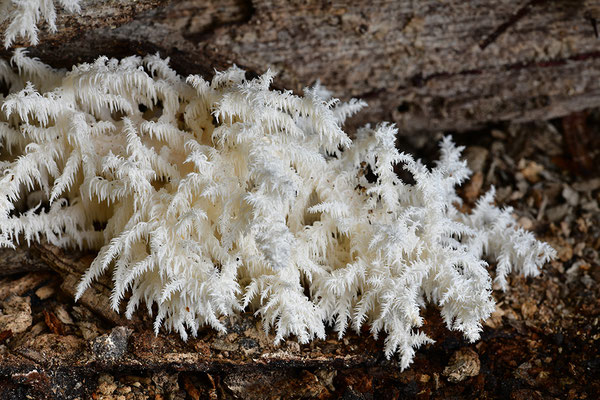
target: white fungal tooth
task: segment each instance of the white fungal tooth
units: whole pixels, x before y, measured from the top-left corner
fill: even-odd
[[[274,329],[276,343],[291,335],[302,343],[325,336],[325,325],[333,326],[341,338],[349,326],[358,331],[367,322],[375,335],[386,331],[385,355],[400,355],[402,368],[409,366],[417,347],[432,340],[417,329],[424,323],[420,311],[429,301],[438,305],[449,329],[461,330],[470,341],[478,339],[482,321],[494,310],[488,266],[483,256],[497,259],[496,281],[504,288],[510,271],[534,276],[555,251],[517,226],[509,210],[493,206],[493,191],[483,197],[470,215],[459,212],[456,188],[471,174],[449,136],[441,142],[441,158],[432,170],[395,147],[396,128],[389,124],[359,129],[353,142],[341,128],[344,120],[365,105],[356,99],[344,104],[332,99],[322,86],[306,90],[303,96],[268,89],[273,73],[249,81],[238,67],[217,73],[210,83],[195,75],[183,80],[158,55],[117,60],[101,57],[93,63],[74,66],[71,71],[56,71],[18,50],[12,60],[17,71],[0,59],[0,75],[11,93],[0,101],[0,245],[12,246],[22,240],[98,249],[99,253],[82,279],[77,292],[78,299],[95,279],[110,270],[115,284],[110,301],[115,311],[126,297],[128,318],[143,301],[150,312],[157,304],[156,329],[176,330],[184,339],[204,324],[224,332],[220,317],[251,309],[261,318],[266,331]],[[413,176],[414,184],[404,183],[393,171],[397,164]],[[22,199],[36,199],[28,211]]]

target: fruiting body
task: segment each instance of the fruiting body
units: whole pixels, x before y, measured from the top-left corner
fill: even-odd
[[[12,93],[2,100],[2,122],[0,126],[0,245],[11,246],[21,238],[67,246],[98,248],[100,252],[80,283],[78,298],[100,274],[112,270],[114,285],[111,301],[115,310],[127,294],[126,316],[130,316],[143,300],[151,313],[154,302],[159,307],[154,326],[176,330],[184,339],[203,325],[225,330],[219,318],[246,309],[256,310],[266,330],[275,329],[277,341],[294,334],[300,342],[325,337],[325,327],[330,324],[341,337],[349,325],[358,330],[367,321],[373,334],[386,331],[386,355],[400,352],[402,369],[409,365],[418,346],[431,340],[416,329],[424,323],[419,311],[428,301],[438,305],[448,327],[462,331],[469,340],[477,340],[482,322],[494,309],[486,254],[499,261],[495,279],[505,288],[507,274],[513,270],[532,276],[555,251],[515,225],[509,211],[492,206],[492,191],[482,198],[471,214],[462,214],[456,207],[461,201],[454,190],[470,173],[457,148],[448,137],[442,141],[440,159],[432,170],[395,148],[395,127],[386,124],[359,129],[353,142],[341,128],[345,118],[365,106],[361,101],[339,103],[318,86],[305,91],[304,96],[269,90],[272,73],[247,81],[242,70],[235,68],[216,74],[210,83],[195,75],[182,80],[159,56],[130,57],[120,61],[101,57],[94,63],[75,66],[70,72],[55,71],[18,51],[13,60],[20,73],[15,73],[6,62],[0,65],[2,76]],[[414,184],[403,182],[393,171],[398,163],[413,176]],[[366,179],[370,171],[377,179]]]

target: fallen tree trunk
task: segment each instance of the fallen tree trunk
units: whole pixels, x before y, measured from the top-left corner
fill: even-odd
[[[600,104],[600,42],[596,20],[600,15],[600,0],[481,0],[466,2],[460,0],[382,1],[351,4],[339,1],[297,2],[270,0],[245,1],[239,0],[200,1],[194,0],[135,2],[136,7],[123,8],[124,18],[108,17],[93,8],[105,3],[91,0],[83,3],[85,15],[73,17],[74,25],[59,22],[59,33],[41,38],[41,45],[30,52],[53,65],[64,67],[102,55],[117,56],[155,52],[171,57],[172,63],[180,72],[212,75],[213,68],[222,69],[234,63],[255,75],[271,68],[280,72],[274,85],[298,91],[318,79],[339,98],[359,97],[368,101],[370,106],[354,123],[395,121],[404,134],[427,131],[475,129],[489,122],[511,120],[522,121],[557,117]]]
[[[8,276],[25,272],[31,272],[45,270],[49,270],[48,265],[41,260],[38,253],[24,246],[20,246],[14,249],[6,248],[0,248],[0,277]]]
[[[56,20],[56,31],[51,31],[45,21],[40,21],[38,28],[40,28],[39,37],[39,42],[50,49],[61,46],[67,42],[75,40],[84,32],[92,32],[97,29],[107,27],[111,29],[130,21],[138,14],[161,5],[169,4],[169,0],[146,0],[142,1],[120,0],[80,0],[81,13],[69,13],[59,7]],[[12,47],[25,47],[29,45],[27,38],[18,36],[12,43]],[[0,24],[0,32],[4,33],[12,20],[6,20]],[[10,54],[10,51],[3,50],[4,55]],[[71,56],[76,58],[76,53]]]

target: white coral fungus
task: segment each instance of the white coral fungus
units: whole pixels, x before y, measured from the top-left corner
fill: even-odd
[[[9,21],[4,36],[4,47],[9,48],[17,37],[26,37],[33,46],[38,45],[38,29],[37,25],[41,19],[47,21],[50,32],[56,32],[56,9],[54,3],[57,2],[68,12],[80,12],[79,0],[0,0],[0,22]]]
[[[386,331],[385,352],[388,357],[399,351],[402,369],[409,365],[417,347],[432,340],[417,329],[424,323],[419,311],[429,302],[438,306],[449,329],[461,330],[470,341],[478,338],[482,321],[494,310],[490,276],[484,253],[498,261],[495,280],[505,288],[507,274],[513,270],[529,275],[538,275],[538,269],[555,251],[515,225],[509,210],[492,206],[492,192],[484,196],[470,215],[459,212],[456,188],[470,173],[450,137],[442,140],[440,161],[431,169],[395,148],[396,129],[388,124],[359,129],[353,142],[341,128],[344,120],[365,105],[360,101],[341,102],[323,97],[323,88],[306,89],[303,96],[269,89],[273,72],[248,81],[238,67],[217,73],[210,82],[193,75],[183,80],[159,56],[131,57],[119,61],[102,57],[93,63],[77,65],[69,72],[53,70],[18,51],[13,60],[20,73],[1,63],[2,78],[11,92],[3,101],[0,128],[0,244],[8,247],[21,240],[100,249],[81,282],[76,297],[80,297],[93,280],[110,269],[114,283],[111,302],[116,311],[124,298],[128,318],[143,300],[151,314],[153,303],[158,305],[154,329],[176,330],[184,339],[205,324],[224,332],[220,317],[248,309],[254,310],[266,330],[274,329],[276,343],[293,334],[302,343],[325,336],[329,324],[341,337],[349,326],[358,331],[367,322],[373,335]],[[406,183],[393,171],[396,164],[410,173],[415,183]]]

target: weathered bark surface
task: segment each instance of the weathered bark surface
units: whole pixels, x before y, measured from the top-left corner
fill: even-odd
[[[62,281],[60,288],[72,298],[74,298],[77,291],[77,287],[83,275],[95,257],[96,256],[89,253],[83,253],[72,250],[64,251],[51,245],[37,245],[32,251],[44,264],[61,275]],[[111,309],[108,299],[110,298],[112,283],[108,274],[104,274],[96,281],[91,286],[82,296],[78,301],[106,320],[115,325],[122,325],[133,326],[139,323],[139,318],[135,318],[128,320]]]
[[[200,73],[211,76],[213,68],[222,69],[234,63],[253,73],[260,73],[271,67],[280,72],[275,86],[298,91],[318,79],[338,97],[361,97],[371,105],[355,122],[395,121],[404,133],[428,131],[473,129],[491,121],[552,118],[600,104],[600,41],[596,33],[596,18],[600,18],[600,0],[451,0],[442,2],[435,0],[409,1],[382,0],[369,2],[260,0],[188,0],[127,2],[122,0],[108,3],[90,0],[84,4],[85,15],[63,18],[57,34],[41,38],[41,46],[31,51],[54,65],[68,67],[75,62],[93,59],[99,55],[121,56],[159,51],[163,56],[170,56],[173,64],[181,73]]]
[[[0,277],[7,276],[24,272],[29,272],[49,269],[47,265],[33,252],[28,248],[22,246],[14,250],[7,248],[0,248]]]
[[[80,0],[81,13],[68,13],[59,8],[57,12],[56,27],[56,32],[50,32],[46,22],[40,22],[39,41],[49,48],[58,47],[80,35],[85,31],[91,31],[105,27],[114,28],[132,20],[137,14],[161,5],[166,5],[170,0],[145,0],[141,1],[121,0]],[[12,47],[22,47],[30,45],[25,38],[17,37]],[[0,32],[4,32],[11,21],[7,20],[0,24]],[[76,57],[77,53],[71,56]]]

